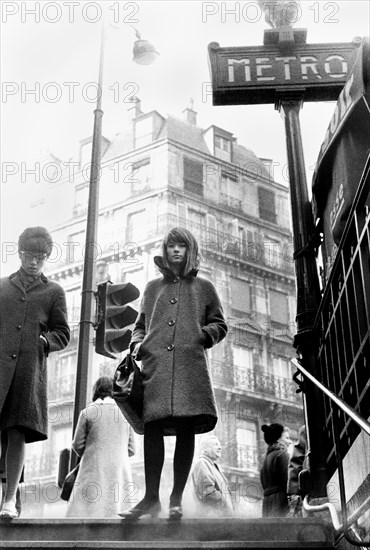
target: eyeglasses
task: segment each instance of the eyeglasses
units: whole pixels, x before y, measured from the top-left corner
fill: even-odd
[[[38,263],[40,263],[46,260],[47,258],[47,254],[43,253],[32,253],[23,251],[19,252],[22,254],[23,259],[29,262],[31,262],[34,260]]]

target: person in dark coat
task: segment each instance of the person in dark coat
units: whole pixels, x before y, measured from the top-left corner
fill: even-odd
[[[61,286],[45,277],[42,272],[45,260],[50,256],[53,244],[50,234],[44,227],[27,228],[20,236],[18,244],[21,263],[20,270],[8,277],[0,279],[0,329],[1,343],[0,366],[0,431],[6,431],[7,439],[7,450],[5,459],[7,488],[0,516],[10,518],[18,517],[16,506],[16,494],[24,464],[25,452],[25,444],[47,439],[48,422],[47,393],[47,357],[49,353],[66,348],[70,338],[70,332],[67,321],[67,312],[65,294]]]
[[[268,444],[268,448],[260,474],[260,479],[264,492],[262,508],[262,517],[285,517],[288,511],[287,487],[288,477],[289,455],[287,450],[291,442],[290,438],[289,429],[278,423],[273,423],[269,425],[263,425],[261,428],[264,433],[264,440]]]
[[[145,496],[136,506],[120,515],[125,518],[137,518],[149,514],[156,518],[161,508],[159,497],[159,487],[164,458],[164,435],[176,435],[176,445],[174,459],[174,483],[169,506],[169,519],[180,519],[182,515],[182,496],[191,468],[194,451],[194,434],[212,431],[217,421],[216,403],[210,377],[207,355],[207,350],[225,338],[227,329],[220,300],[214,286],[210,281],[197,276],[199,264],[198,245],[193,235],[186,229],[174,228],[163,238],[162,257],[156,256],[154,260],[163,276],[149,282],[145,288],[138,317],[133,332],[130,347],[132,354],[142,361],[142,368],[144,391],[144,462],[146,486]]]

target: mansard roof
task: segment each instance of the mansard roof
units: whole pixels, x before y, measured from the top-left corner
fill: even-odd
[[[221,130],[225,135],[229,135],[232,141],[233,153],[233,159],[232,163],[242,168],[246,168],[251,172],[255,173],[259,176],[269,177],[267,169],[261,159],[256,156],[254,152],[244,146],[239,144],[230,132],[214,125],[206,129],[200,127],[185,120],[170,114],[164,117],[156,111],[152,111],[149,113],[143,113],[133,120],[128,122],[124,131],[118,133],[110,140],[109,145],[103,152],[103,161],[108,161],[135,150],[134,135],[134,125],[137,120],[148,117],[150,115],[155,118],[157,130],[153,136],[153,143],[160,140],[169,140],[187,148],[190,148],[205,154],[213,156],[213,151],[210,150],[205,139],[205,133],[212,127],[217,134]]]

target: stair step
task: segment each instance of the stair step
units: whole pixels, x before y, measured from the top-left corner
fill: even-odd
[[[184,550],[253,548],[258,549],[324,549],[333,548],[334,535],[332,526],[321,519],[281,519],[277,518],[261,519],[230,518],[222,519],[185,519],[173,523],[165,519],[142,519],[138,521],[94,519],[38,519],[19,519],[11,521],[0,520],[0,548],[51,548],[55,550],[69,548],[88,549],[92,548],[107,549],[179,549]]]

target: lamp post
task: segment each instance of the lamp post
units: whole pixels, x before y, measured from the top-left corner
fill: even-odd
[[[85,249],[81,298],[81,308],[79,330],[77,364],[73,425],[74,434],[80,412],[86,406],[87,398],[87,393],[90,388],[89,373],[89,366],[92,362],[93,352],[93,339],[96,275],[96,251],[99,208],[99,189],[101,162],[102,120],[103,115],[102,106],[102,93],[105,45],[107,34],[107,25],[103,21],[101,33],[101,37],[97,100],[94,112],[94,119],[89,189],[86,229]],[[148,65],[154,61],[158,55],[153,45],[142,39],[138,31],[134,28],[137,39],[134,44],[133,55],[133,60],[139,64]],[[71,466],[73,466],[74,454],[71,458]]]

